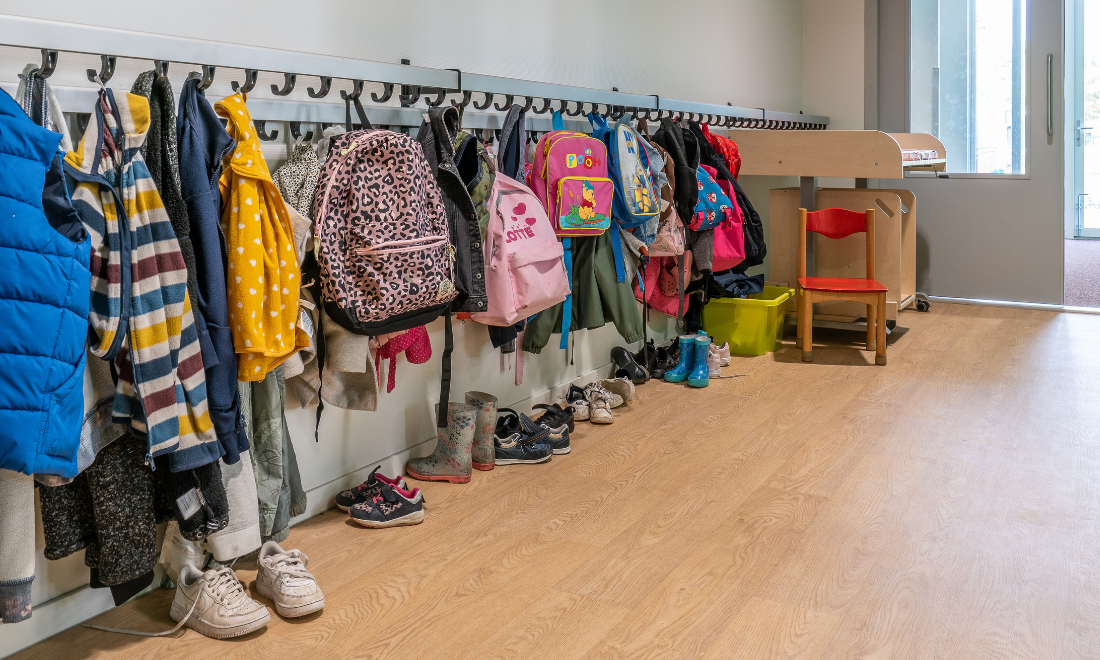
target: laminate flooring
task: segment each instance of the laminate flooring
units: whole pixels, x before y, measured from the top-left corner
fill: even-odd
[[[512,466],[476,473],[470,485],[424,484],[427,520],[417,527],[363,530],[336,509],[293,528],[287,546],[302,548],[326,593],[327,609],[299,620],[274,619],[266,629],[236,640],[216,642],[187,629],[165,638],[138,638],[75,627],[13,657],[20,658],[216,659],[233,658],[638,658],[765,659],[777,658],[1100,659],[1100,316],[934,303],[931,313],[903,312],[884,368],[843,333],[816,331],[815,364],[803,364],[791,338],[774,355],[735,359],[722,378],[701,391],[664,383],[646,384],[608,427],[578,423],[571,453],[539,466]],[[162,590],[97,617],[99,626],[168,630],[171,591]],[[238,571],[254,595],[254,571]]]

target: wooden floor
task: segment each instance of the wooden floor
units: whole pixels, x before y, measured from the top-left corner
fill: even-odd
[[[698,391],[663,383],[647,384],[609,427],[578,424],[573,453],[541,466],[512,466],[476,474],[470,485],[426,484],[427,520],[420,526],[380,531],[360,529],[335,510],[292,529],[290,544],[307,552],[328,600],[324,612],[298,620],[274,620],[268,629],[234,641],[214,642],[188,630],[169,638],[145,639],[75,628],[19,654],[17,658],[219,659],[232,658],[655,658],[749,659],[773,658],[1100,659],[1100,316],[937,304],[929,314],[902,313],[908,331],[893,336],[888,367],[873,366],[873,355],[849,346],[817,346],[814,364],[802,364],[791,340],[775,355],[735,360],[728,374],[743,374]],[[98,617],[100,625],[166,630],[171,592],[165,590]],[[823,343],[839,336],[823,332],[814,336]],[[239,571],[251,588],[255,573]]]

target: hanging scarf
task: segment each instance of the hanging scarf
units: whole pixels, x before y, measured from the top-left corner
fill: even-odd
[[[149,125],[148,100],[132,94],[115,95],[110,89],[100,92],[91,121],[77,149],[65,157],[66,173],[76,182],[72,194],[73,204],[92,237],[92,281],[89,316],[89,348],[96,356],[113,361],[118,376],[112,418],[147,440],[151,457],[171,452],[173,472],[206,464],[222,455],[207,409],[205,377],[196,328],[186,285],[186,268],[168,217],[140,153]]]
[[[216,103],[215,110],[228,120],[228,132],[237,142],[219,181],[223,206],[222,225],[228,251],[228,300],[235,350],[241,357],[238,361],[238,380],[258,382],[295,352],[310,345],[309,333],[297,325],[301,271],[287,207],[271,178],[254,125],[241,94],[235,94]]]

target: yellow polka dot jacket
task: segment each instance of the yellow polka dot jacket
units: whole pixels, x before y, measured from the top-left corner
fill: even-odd
[[[222,226],[228,250],[227,284],[230,321],[235,350],[238,354],[238,379],[242,381],[259,381],[297,351],[310,345],[309,334],[297,324],[301,273],[288,210],[281,195],[273,182],[243,95],[236,94],[215,103],[216,112],[228,120],[227,131],[236,142],[236,147],[227,159],[219,182],[222,200]]]

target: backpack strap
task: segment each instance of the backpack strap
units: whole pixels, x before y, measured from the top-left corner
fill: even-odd
[[[565,130],[564,120],[560,111],[553,111],[552,116],[552,130]]]
[[[678,288],[678,305],[677,318],[682,318],[684,314],[685,294],[685,258],[683,253],[676,256],[676,261]]]
[[[451,358],[453,347],[453,331],[450,311],[444,315],[445,323],[445,343],[442,359],[440,393],[439,406],[437,410],[437,428],[447,428],[448,409],[452,367]]]
[[[374,128],[367,117],[363,106],[360,100],[357,98],[349,98],[345,100],[346,112],[346,117],[345,126],[346,132],[351,132],[353,128],[351,113],[353,103],[361,125],[364,130],[368,130]]]
[[[571,237],[562,237],[562,243],[564,250],[564,262],[567,274],[567,278],[570,289],[570,293],[563,302],[563,317],[561,331],[560,349],[568,350],[568,334],[571,326],[572,312],[572,301],[573,281],[572,274],[573,268],[572,264],[571,241]]]
[[[525,162],[525,134],[526,130],[525,119],[526,114],[522,106],[513,104],[505,117],[500,136],[500,140],[497,157],[498,170],[506,176],[518,180],[523,178]]]
[[[611,238],[616,275],[617,282],[626,282],[622,241],[617,224],[609,228],[608,232],[612,234]]]

